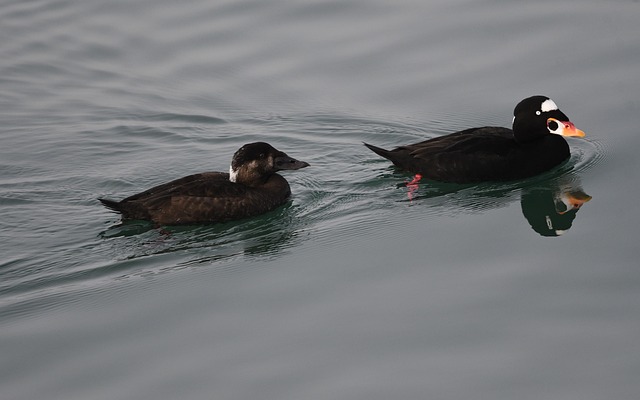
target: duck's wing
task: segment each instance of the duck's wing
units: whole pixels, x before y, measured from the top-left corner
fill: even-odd
[[[424,173],[445,167],[448,171],[455,165],[445,165],[445,163],[456,164],[459,158],[472,157],[481,154],[486,158],[491,158],[491,154],[495,154],[497,158],[504,154],[513,143],[513,133],[510,129],[499,127],[481,127],[472,128],[408,145],[400,146],[392,150],[387,150],[364,143],[368,148],[391,161],[400,168],[417,173],[426,174]],[[433,177],[434,180],[442,176]],[[424,176],[432,175],[430,173]]]
[[[423,175],[435,180],[466,183],[493,180],[497,177],[509,178],[511,174],[510,170],[514,162],[519,156],[518,144],[511,138],[500,135],[483,134],[464,138],[434,151],[433,148],[418,148],[411,152],[411,158],[416,170]]]
[[[485,146],[489,150],[492,143],[496,142],[513,141],[512,131],[506,128],[496,127],[480,127],[478,128],[472,128],[446,135],[437,137],[413,144],[399,147],[393,151],[407,152],[412,155],[418,156],[443,152],[450,152],[459,151],[466,148],[468,152],[474,147],[479,148]]]
[[[474,128],[435,138],[422,142],[398,148],[395,154],[398,166],[433,180],[453,182],[473,182],[487,180],[494,176],[498,176],[508,169],[516,146],[511,129],[496,127]]]
[[[454,137],[445,137],[442,139],[448,139],[422,145],[418,145],[409,149],[412,157],[419,159],[426,159],[441,154],[456,154],[460,156],[471,156],[475,155],[482,156],[486,156],[495,155],[499,157],[504,157],[513,149],[516,144],[512,137],[510,137],[490,131],[481,131],[471,135],[462,135]]]
[[[252,196],[248,193],[252,188],[230,182],[228,174],[219,172],[205,172],[184,177],[152,188],[126,198],[118,202],[100,199],[103,204],[113,210],[121,213],[125,219],[148,219],[160,223],[187,223],[201,221],[220,221],[235,218],[243,212],[241,205],[244,200]]]
[[[128,197],[122,200],[122,202],[144,202],[153,199],[165,198],[177,196],[194,196],[199,197],[203,196],[216,197],[231,196],[229,197],[242,196],[246,191],[246,187],[229,181],[229,174],[220,172],[205,172],[187,176],[164,184],[159,185],[147,190]]]

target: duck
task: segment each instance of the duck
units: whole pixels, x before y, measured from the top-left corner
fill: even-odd
[[[513,113],[512,128],[489,126],[471,128],[442,136],[388,150],[367,143],[363,144],[375,153],[389,160],[400,169],[416,174],[410,183],[414,184],[423,178],[435,181],[457,183],[474,183],[492,181],[508,181],[524,179],[546,172],[566,161],[570,156],[570,148],[564,137],[585,137],[585,133],[576,127],[548,96],[536,95],[524,99],[517,104]]]
[[[225,222],[256,216],[275,209],[287,202],[291,195],[291,189],[286,179],[277,173],[278,171],[295,170],[308,167],[309,163],[295,159],[265,142],[256,142],[243,145],[233,156],[228,172],[203,172],[183,177],[157,186],[125,198],[119,201],[102,198],[98,199],[103,205],[115,212],[120,213],[123,220],[148,220],[158,225],[176,225]]]

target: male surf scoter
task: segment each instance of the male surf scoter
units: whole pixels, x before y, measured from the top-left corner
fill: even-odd
[[[254,216],[270,211],[285,203],[291,195],[290,187],[287,181],[275,172],[282,170],[296,170],[309,166],[307,162],[299,161],[263,142],[257,142],[244,145],[233,156],[229,173],[217,172],[205,172],[188,176],[160,185],[118,201],[99,199],[106,207],[122,214],[123,219],[150,220],[157,224],[167,225],[222,222]]]
[[[584,131],[577,129],[574,125],[552,100],[544,96],[533,96],[523,100],[514,108],[513,129],[492,126],[472,128],[413,144],[387,150],[365,143],[368,148],[379,155],[391,161],[398,167],[416,174],[413,184],[423,177],[428,179],[445,182],[468,183],[487,181],[503,181],[527,178],[544,172],[560,164],[570,157],[570,149],[563,136],[585,137]]]

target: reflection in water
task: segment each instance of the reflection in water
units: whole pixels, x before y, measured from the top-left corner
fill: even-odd
[[[578,211],[583,204],[591,200],[591,196],[585,194],[576,179],[559,179],[540,183],[542,184],[523,189],[521,196],[522,213],[534,230],[542,236],[560,236],[570,229]]]
[[[112,226],[99,234],[103,239],[112,239],[120,258],[130,259],[166,253],[182,252],[190,255],[189,259],[177,266],[181,267],[243,255],[256,256],[270,256],[291,245],[291,241],[295,239],[298,226],[295,222],[295,209],[290,203],[276,210],[257,217],[225,223],[198,225],[168,226],[158,227],[147,221],[125,221]]]
[[[431,208],[441,208],[446,213],[456,213],[460,211],[483,211],[503,207],[516,200],[514,193],[520,193],[520,200],[523,214],[533,230],[543,236],[549,237],[560,236],[570,229],[578,211],[584,203],[590,201],[592,197],[585,193],[581,186],[579,177],[572,173],[566,173],[561,176],[544,179],[540,177],[525,181],[523,185],[506,184],[497,188],[491,185],[466,185],[446,184],[431,182],[424,184],[420,187],[414,180],[397,185],[406,187],[408,201],[412,203],[417,200],[427,200]],[[418,196],[419,188],[423,193]]]

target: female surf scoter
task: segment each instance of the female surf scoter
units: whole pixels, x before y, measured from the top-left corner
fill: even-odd
[[[472,128],[413,144],[387,150],[365,143],[368,148],[379,155],[393,162],[397,167],[415,173],[417,177],[410,183],[415,183],[422,177],[436,181],[460,183],[470,183],[486,181],[503,181],[527,178],[544,172],[560,164],[570,157],[570,149],[563,136],[585,137],[584,131],[577,129],[574,125],[552,100],[544,96],[534,96],[522,100],[514,109],[513,129],[498,127],[484,127]]]
[[[222,222],[258,215],[272,210],[285,203],[291,195],[290,187],[287,181],[275,172],[282,170],[296,170],[309,166],[307,162],[299,161],[263,142],[257,142],[244,145],[233,156],[229,173],[217,172],[205,172],[188,176],[160,185],[118,201],[99,199],[106,207],[122,214],[123,219],[151,220],[155,223],[165,225]]]

